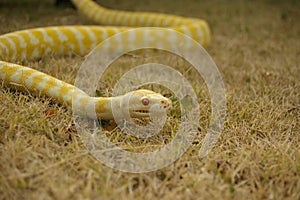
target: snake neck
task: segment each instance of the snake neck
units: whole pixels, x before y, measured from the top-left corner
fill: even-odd
[[[115,113],[122,112],[122,108],[120,104],[121,100],[121,97],[91,97],[87,95],[80,95],[80,96],[75,94],[73,97],[72,105],[71,106],[73,111],[75,115],[86,116],[92,119],[97,119],[99,118],[105,120],[110,120],[114,119],[114,117],[113,113]]]
[[[118,96],[114,97],[91,97],[92,105],[91,110],[92,108],[92,117],[90,114],[89,117],[90,117],[96,118],[94,117],[100,118],[105,120],[109,120],[114,119],[114,113],[121,113],[123,109],[121,105],[122,98],[121,96]]]

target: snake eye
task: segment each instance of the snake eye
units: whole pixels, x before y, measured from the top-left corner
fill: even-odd
[[[145,106],[148,106],[150,102],[148,98],[144,97],[142,100],[142,104]]]

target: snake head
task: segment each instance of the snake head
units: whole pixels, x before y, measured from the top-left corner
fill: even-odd
[[[170,108],[172,104],[171,100],[165,97],[158,93],[149,90],[141,89],[140,90],[136,90],[125,94],[121,102],[121,109],[126,112],[130,111],[129,112],[130,116],[134,118],[141,118],[150,117],[150,114],[154,114],[154,115],[165,112]]]

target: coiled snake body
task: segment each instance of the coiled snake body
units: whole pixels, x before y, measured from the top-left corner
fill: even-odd
[[[115,97],[90,97],[82,91],[74,86],[57,79],[39,71],[23,66],[11,63],[9,62],[18,61],[23,61],[29,59],[36,59],[48,54],[54,54],[65,55],[74,53],[82,55],[86,54],[102,41],[113,35],[130,29],[130,27],[148,26],[155,27],[166,27],[188,35],[206,47],[210,40],[210,33],[209,28],[206,22],[200,19],[188,18],[165,14],[129,12],[111,10],[102,7],[90,0],[72,0],[75,6],[88,17],[94,21],[101,24],[110,26],[69,26],[38,28],[5,34],[0,36],[0,79],[5,82],[18,84],[23,86],[29,90],[37,91],[70,106],[76,101],[80,106],[83,111],[88,110],[90,105],[94,106],[98,116],[103,119],[113,119],[110,103],[113,99],[119,105],[114,108],[122,110],[128,109],[132,117],[148,117],[150,106],[158,104],[163,110],[171,106],[171,101],[159,94],[148,90],[137,90],[121,96]],[[141,35],[134,35],[130,41],[134,42],[135,38],[151,36],[151,31]],[[122,106],[122,102],[130,97],[129,104],[129,108]],[[171,42],[166,40],[165,42]]]

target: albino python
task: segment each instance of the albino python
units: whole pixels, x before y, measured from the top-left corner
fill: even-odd
[[[23,66],[11,63],[10,62],[39,58],[50,54],[63,55],[74,54],[85,55],[105,39],[113,35],[130,29],[130,27],[166,27],[188,35],[205,47],[210,41],[210,31],[206,22],[199,19],[181,17],[172,15],[141,12],[128,12],[111,10],[102,7],[90,0],[72,0],[77,9],[94,21],[100,24],[109,26],[69,26],[38,28],[5,34],[0,36],[0,79],[7,83],[11,83],[23,86],[28,90],[39,92],[71,107],[76,100],[83,112],[89,109],[91,104],[94,107],[98,117],[105,119],[113,119],[113,116],[110,104],[114,99],[119,105],[114,109],[129,110],[131,116],[138,118],[149,116],[149,110],[152,105],[159,105],[162,109],[166,109],[170,107],[171,101],[160,94],[147,90],[139,90],[133,91],[122,96],[112,97],[91,97],[78,88],[39,71]],[[129,108],[122,106],[122,101],[130,96]],[[146,34],[133,36],[137,38],[142,37],[147,37],[150,31]],[[165,41],[166,43],[172,41]]]

